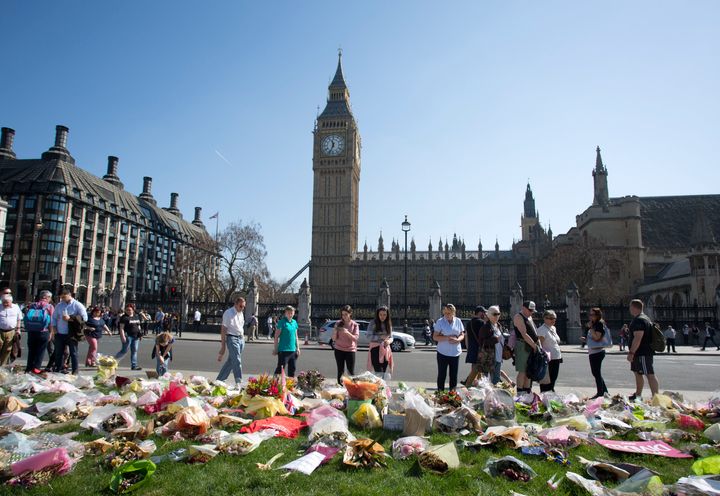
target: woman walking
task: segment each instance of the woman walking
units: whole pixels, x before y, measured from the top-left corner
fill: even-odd
[[[385,306],[381,306],[376,310],[374,320],[369,323],[366,333],[369,338],[368,363],[368,370],[372,370],[377,374],[381,374],[384,378],[389,366],[391,374],[393,371],[393,361],[392,352],[390,346],[392,343],[392,322],[389,309]]]
[[[350,305],[346,305],[341,308],[341,319],[337,321],[333,330],[331,338],[333,342],[334,351],[337,368],[337,380],[338,384],[342,384],[341,379],[346,367],[350,375],[355,375],[355,356],[357,349],[357,343],[359,336],[359,326],[352,318],[352,309]]]
[[[295,308],[289,305],[284,308],[284,315],[277,324],[274,339],[274,349],[273,354],[277,355],[278,359],[276,368],[274,374],[280,375],[283,369],[288,377],[295,377],[296,365],[296,361],[300,354],[300,346],[298,334],[298,323],[294,320]]]
[[[437,320],[435,324],[433,339],[438,343],[436,348],[437,352],[436,356],[438,368],[437,381],[437,389],[440,391],[445,389],[445,382],[449,367],[449,386],[450,390],[454,390],[457,386],[457,382],[459,363],[459,358],[462,352],[461,344],[464,339],[464,327],[462,321],[456,317],[456,309],[454,305],[447,303],[443,309],[443,317]]]
[[[540,383],[540,392],[554,391],[554,389],[559,372],[560,363],[562,363],[562,355],[560,347],[560,340],[555,327],[557,316],[553,310],[546,310],[543,315],[544,324],[537,329],[538,336],[542,348],[549,356],[548,371],[549,383],[543,384],[544,381]]]
[[[92,309],[90,318],[88,320],[86,330],[86,340],[89,346],[87,356],[85,362],[86,366],[94,367],[97,366],[97,353],[99,341],[103,334],[111,335],[112,334],[102,317],[102,310],[97,306]]]
[[[139,346],[142,334],[140,317],[135,312],[135,307],[131,302],[125,306],[125,314],[119,319],[119,330],[122,343],[122,349],[114,356],[117,360],[121,359],[130,349],[131,370],[143,370],[138,365],[137,359]]]
[[[518,372],[516,382],[518,395],[531,392],[531,381],[526,375],[528,357],[531,351],[536,351],[538,344],[538,335],[532,317],[537,305],[532,301],[524,301],[519,313],[513,317],[513,323],[516,342],[514,349],[515,357],[515,367]]]
[[[601,308],[595,307],[591,309],[589,314],[590,320],[588,324],[589,329],[587,335],[586,341],[588,346],[588,352],[591,370],[596,383],[596,395],[590,399],[594,399],[604,396],[608,391],[602,376],[602,363],[605,357],[605,347],[611,342],[609,339],[609,330],[605,324]]]
[[[478,332],[478,351],[476,363],[480,374],[491,379],[495,377],[496,359],[496,346],[501,335],[498,322],[501,313],[498,306],[491,306],[486,313],[487,320]]]

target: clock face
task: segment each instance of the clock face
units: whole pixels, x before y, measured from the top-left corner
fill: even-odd
[[[340,135],[330,135],[325,137],[322,141],[321,146],[322,152],[327,155],[334,156],[340,155],[344,150],[345,143],[344,138]]]

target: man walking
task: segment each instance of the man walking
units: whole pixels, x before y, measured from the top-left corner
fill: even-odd
[[[654,373],[652,344],[652,324],[650,320],[643,312],[643,301],[635,299],[630,302],[629,312],[634,317],[630,324],[630,349],[626,359],[631,363],[631,370],[634,374],[636,386],[635,393],[629,397],[630,401],[634,401],[641,398],[644,385],[643,375],[647,377],[649,387],[653,396],[658,393],[659,385]]]
[[[27,362],[25,372],[39,374],[41,370],[44,355],[49,343],[51,317],[54,311],[54,307],[51,303],[52,295],[50,291],[44,290],[40,292],[39,297],[36,302],[30,305],[24,317],[24,325],[27,338]]]
[[[267,338],[272,340],[273,336],[273,323],[274,323],[272,315],[268,315],[267,320],[267,329],[268,327],[267,334]]]
[[[20,324],[22,317],[22,312],[17,304],[13,304],[13,298],[8,289],[2,295],[2,307],[0,307],[0,366],[4,366],[8,363],[12,349],[16,334],[20,332]]]
[[[60,301],[54,311],[51,320],[51,339],[54,338],[55,350],[55,372],[64,372],[64,351],[66,346],[68,347],[71,364],[71,372],[73,375],[77,374],[78,368],[78,360],[77,355],[78,343],[70,333],[70,321],[74,318],[79,318],[83,322],[87,322],[88,318],[85,307],[81,303],[74,299],[70,289],[64,287],[59,294]]]
[[[221,329],[221,348],[217,360],[221,362],[227,349],[228,353],[228,357],[217,376],[217,380],[224,381],[228,378],[232,371],[236,385],[239,389],[242,378],[241,356],[244,346],[244,319],[245,299],[241,297],[237,297],[233,306],[226,310],[223,315]]]
[[[703,346],[701,351],[705,351],[708,341],[711,341],[713,345],[715,345],[717,350],[720,350],[720,348],[715,341],[716,330],[710,326],[710,322],[706,321],[705,324],[705,336]]]
[[[689,339],[690,329],[688,324],[684,324],[682,331],[683,335],[683,343],[685,346],[689,345]]]
[[[429,320],[426,319],[424,322],[423,331],[423,335],[425,343],[424,342],[425,346],[432,345],[432,328],[431,328]]]
[[[155,315],[155,323],[154,334],[158,334],[163,331],[163,324],[165,319],[165,315],[162,308],[158,306],[158,309]]]
[[[248,341],[253,341],[258,339],[258,331],[257,333],[258,325],[258,321],[254,313],[249,320],[247,325],[249,334]]]
[[[196,308],[194,312],[193,318],[193,322],[194,332],[200,332],[201,314],[201,312]]]
[[[670,354],[671,348],[673,353],[677,353],[675,348],[676,340],[676,332],[670,323],[664,332],[664,335],[666,339],[667,349],[667,354]]]

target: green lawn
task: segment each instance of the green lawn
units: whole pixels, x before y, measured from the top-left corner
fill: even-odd
[[[443,476],[424,472],[420,478],[411,474],[412,460],[400,461],[388,459],[388,469],[357,470],[344,467],[339,454],[328,465],[320,467],[310,476],[294,473],[285,478],[280,477],[283,472],[275,470],[268,472],[257,470],[255,463],[266,461],[279,452],[285,453],[274,465],[278,467],[300,456],[303,443],[307,442],[306,436],[302,434],[295,440],[276,438],[263,442],[257,450],[245,456],[219,455],[205,465],[192,465],[167,461],[161,463],[150,484],[134,494],[149,495],[230,495],[241,494],[274,495],[322,494],[345,495],[376,495],[380,496],[453,494],[484,495],[507,495],[513,490],[526,495],[582,495],[585,491],[565,480],[557,491],[551,492],[545,483],[554,473],[572,470],[586,476],[584,469],[577,460],[578,454],[588,459],[620,460],[645,466],[659,473],[666,484],[673,483],[680,477],[688,475],[693,460],[618,454],[612,453],[599,446],[583,446],[570,450],[571,467],[564,467],[539,457],[525,456],[508,448],[488,448],[477,451],[459,450],[461,467]],[[87,456],[67,475],[53,479],[49,486],[36,487],[26,491],[14,487],[0,486],[0,495],[12,494],[45,495],[49,494],[75,496],[107,494],[111,471],[101,467],[96,456]],[[539,475],[529,483],[513,482],[500,478],[493,478],[482,471],[488,457],[513,455],[529,464]],[[380,430],[369,432],[356,432],[357,437],[368,437],[378,440],[390,453],[392,441],[399,435]],[[166,453],[194,443],[187,441],[178,443],[155,437],[158,448],[154,455]],[[431,443],[438,444],[453,441],[456,437],[440,434],[432,434]],[[78,431],[77,425],[67,425],[52,431],[58,433]],[[85,441],[97,438],[92,433],[83,432],[75,439]],[[45,396],[42,401],[53,400],[55,396]],[[143,414],[138,413],[139,418],[148,418]]]

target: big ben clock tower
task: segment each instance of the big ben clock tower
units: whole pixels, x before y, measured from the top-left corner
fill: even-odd
[[[342,55],[340,51],[335,75],[329,86],[327,104],[322,113],[318,116],[313,134],[313,168],[314,176],[311,262],[310,267],[310,284],[313,294],[313,302],[320,304],[344,304],[348,296],[350,280],[349,264],[357,249],[358,235],[358,215],[360,164],[360,135],[350,106],[349,93],[342,70]]]

